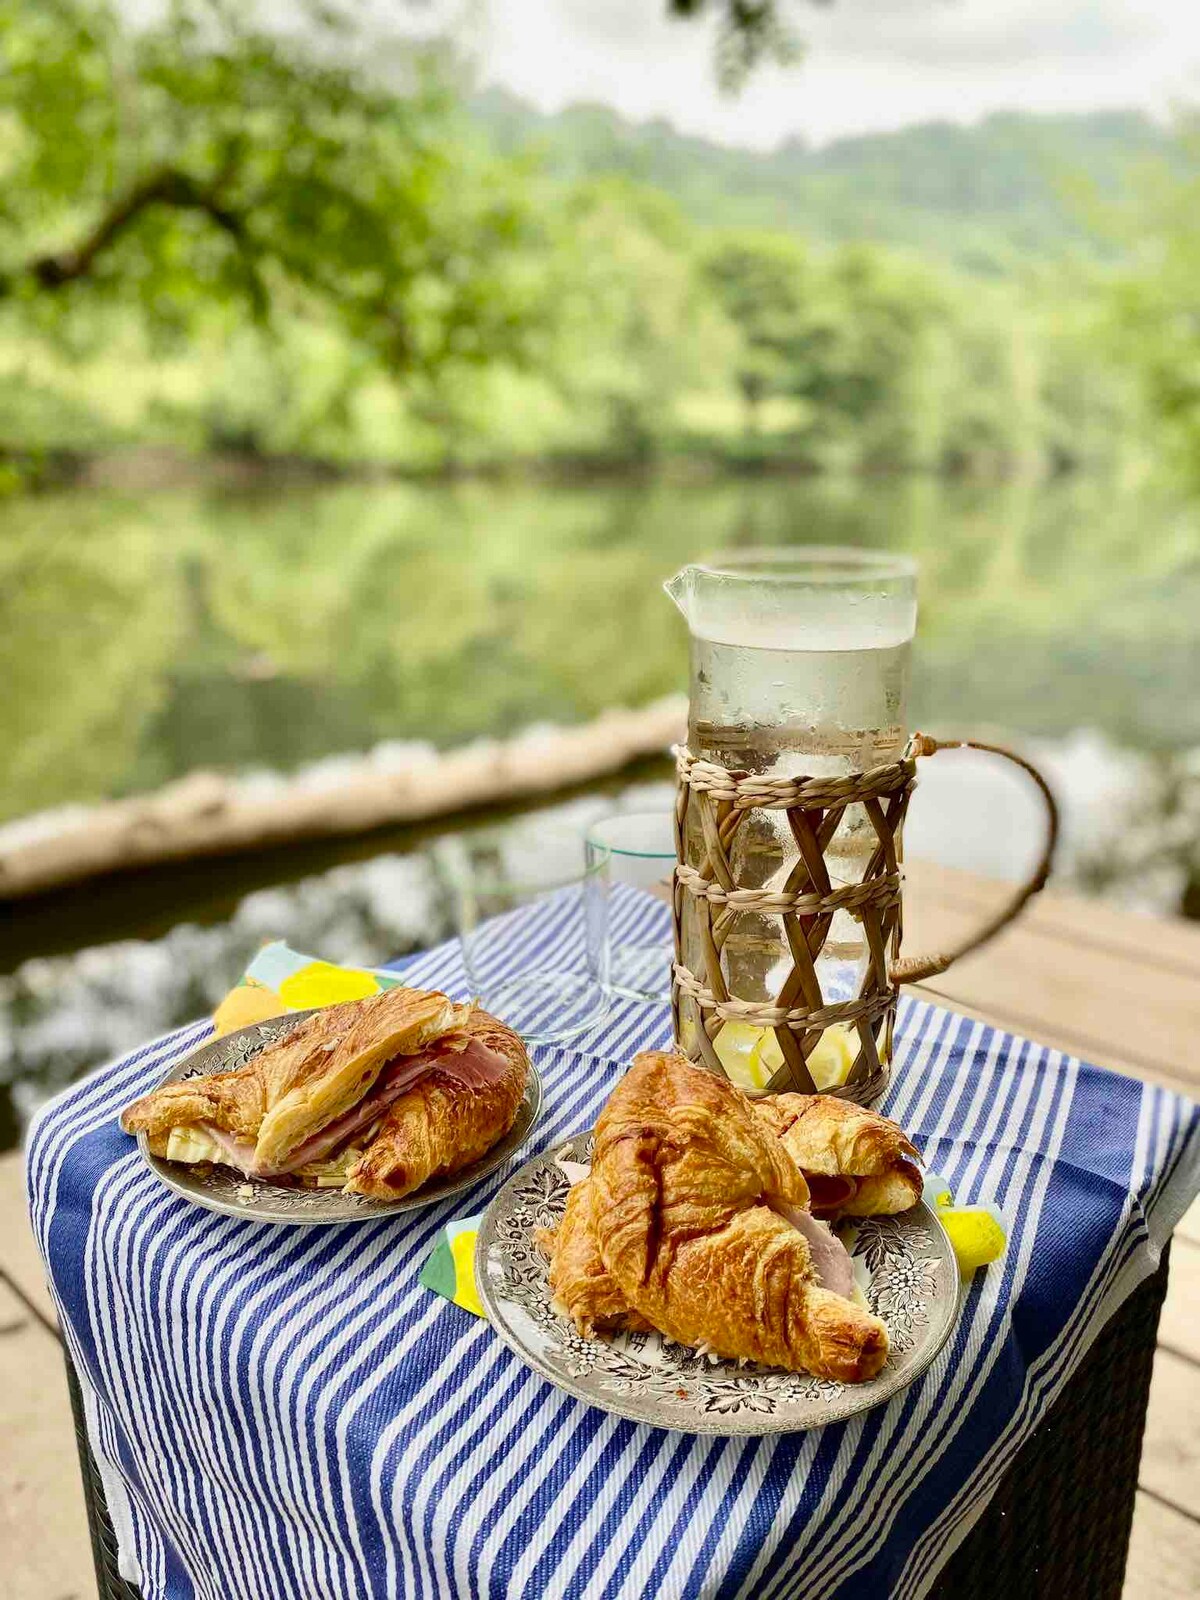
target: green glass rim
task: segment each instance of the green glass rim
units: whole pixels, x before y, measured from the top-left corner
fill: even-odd
[[[674,841],[667,850],[649,849],[637,849],[614,843],[600,835],[600,831],[608,826],[634,819],[638,820],[671,821],[670,813],[613,813],[590,826],[585,836],[587,847],[607,854],[632,859],[674,861],[678,858]]]

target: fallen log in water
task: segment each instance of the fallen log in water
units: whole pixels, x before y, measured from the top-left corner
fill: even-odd
[[[199,771],[147,795],[107,803],[33,827],[24,822],[0,831],[0,899],[17,899],[113,872],[162,862],[256,850],[297,840],[355,834],[394,823],[420,820],[545,794],[616,772],[638,758],[656,754],[684,736],[686,699],[675,695],[636,710],[614,709],[580,726],[532,730],[507,741],[484,741],[445,753],[419,748],[398,761],[369,754],[273,784]]]

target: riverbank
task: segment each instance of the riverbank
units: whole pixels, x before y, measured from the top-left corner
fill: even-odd
[[[711,481],[726,477],[801,479],[850,473],[864,482],[893,479],[915,473],[948,482],[987,484],[1048,480],[1083,470],[1089,463],[1065,455],[1009,457],[983,451],[939,463],[879,460],[852,465],[824,463],[785,436],[747,435],[740,438],[694,438],[626,454],[608,450],[576,450],[540,455],[509,455],[420,463],[398,461],[341,459],[312,455],[231,449],[190,450],[175,444],[140,444],[91,451],[64,446],[37,448],[0,444],[0,496],[76,490],[130,494],[175,491],[247,492],[338,484],[409,484],[439,486],[473,482],[584,485],[658,478],[679,483]]]
[[[359,756],[347,755],[287,778],[261,773],[239,777],[200,770],[151,793],[98,806],[37,815],[0,827],[0,900],[18,901],[109,875],[199,859],[263,853],[311,841],[369,834],[393,826],[488,811],[562,793],[620,773],[637,761],[665,755],[686,733],[687,701],[680,694],[637,709],[612,708],[589,723],[571,728],[534,728],[509,741],[482,741],[444,754],[428,744],[389,744]]]

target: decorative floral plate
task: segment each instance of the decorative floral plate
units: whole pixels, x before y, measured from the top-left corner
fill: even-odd
[[[591,1162],[592,1136],[589,1132],[530,1159],[510,1177],[486,1211],[478,1233],[475,1263],[480,1300],[497,1335],[534,1370],[577,1398],[635,1421],[702,1434],[751,1435],[805,1430],[845,1419],[889,1399],[924,1371],[945,1344],[957,1315],[959,1275],[950,1241],[934,1212],[922,1203],[901,1216],[857,1220],[848,1246],[868,1305],[887,1325],[890,1341],[889,1360],[876,1379],[853,1385],[698,1353],[654,1333],[623,1334],[610,1339],[585,1339],[551,1307],[546,1261],[533,1242],[534,1229],[558,1225],[572,1178]]]
[[[151,1155],[145,1135],[138,1135],[139,1151],[152,1170],[171,1190],[204,1208],[248,1220],[306,1225],[374,1220],[434,1204],[467,1189],[517,1154],[536,1122],[541,1107],[542,1087],[535,1068],[531,1064],[525,1094],[512,1129],[475,1164],[451,1175],[433,1179],[412,1194],[391,1202],[342,1193],[338,1188],[306,1189],[246,1177],[224,1167],[192,1168]],[[178,1080],[233,1070],[245,1064],[269,1043],[289,1033],[300,1021],[313,1014],[313,1008],[260,1022],[207,1042],[171,1068],[158,1086]]]

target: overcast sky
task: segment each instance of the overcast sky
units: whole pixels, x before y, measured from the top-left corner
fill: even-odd
[[[549,111],[581,99],[605,102],[636,119],[663,116],[682,129],[726,142],[764,147],[796,134],[816,140],[936,118],[970,121],[993,109],[1079,110],[1134,105],[1165,114],[1174,99],[1200,100],[1200,7],[1192,0],[842,0],[823,8],[791,0],[793,14],[810,47],[804,64],[790,69],[763,68],[737,99],[722,98],[713,83],[711,26],[667,21],[664,0],[445,0],[441,16],[457,11],[459,37],[466,42],[484,82],[503,85]]]

